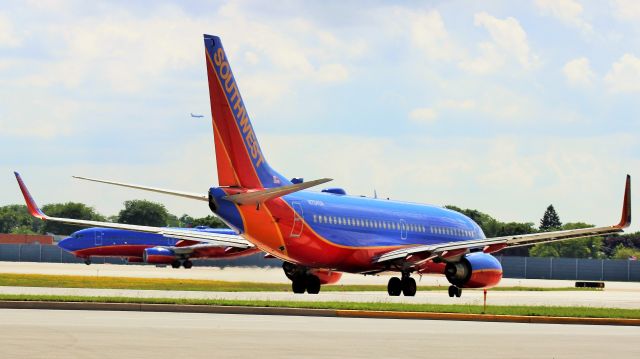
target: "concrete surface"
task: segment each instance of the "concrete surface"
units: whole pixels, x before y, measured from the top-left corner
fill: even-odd
[[[0,262],[0,273],[46,274],[100,276],[189,279],[201,279],[231,281],[241,281],[279,283],[290,283],[283,273],[282,268],[230,267],[223,268],[213,267],[195,267],[189,270],[166,267],[158,267],[147,265],[127,265],[93,264],[89,266],[82,264],[38,263],[28,262]],[[575,286],[575,281],[503,278],[499,286],[567,287]],[[379,276],[367,276],[345,273],[338,284],[375,284],[386,285],[389,277],[385,275]],[[444,275],[426,275],[421,277],[416,276],[419,285],[450,286]],[[606,282],[606,290],[638,291],[640,295],[640,283],[630,282]]]
[[[483,292],[476,290],[464,290],[461,298],[449,298],[445,291],[430,291],[418,292],[415,297],[389,297],[386,292],[322,292],[317,295],[301,294],[294,294],[290,292],[217,292],[183,291],[141,290],[66,288],[28,287],[6,287],[0,287],[0,294],[17,294],[62,295],[108,297],[170,298],[217,299],[251,300],[255,301],[262,300],[281,301],[285,300],[304,301],[382,302],[399,303],[463,304],[472,304],[483,305]],[[636,292],[610,291],[489,291],[487,305],[534,305],[557,306],[579,306],[636,309],[640,308],[640,295]]]
[[[187,357],[192,358],[316,358],[436,357],[441,358],[590,358],[614,357],[631,358],[640,356],[640,347],[636,340],[640,334],[640,328],[629,327],[530,324],[435,321],[420,321],[383,319],[327,318],[304,317],[175,313],[27,310],[0,309],[0,353],[7,358],[131,358],[142,357],[165,358]]]

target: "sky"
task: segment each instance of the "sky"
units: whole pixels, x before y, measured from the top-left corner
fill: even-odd
[[[640,2],[630,0],[606,1],[548,0],[516,1],[326,1],[322,2],[202,1],[7,1],[0,4],[0,205],[23,202],[12,172],[19,171],[39,204],[74,201],[87,203],[105,215],[117,214],[125,200],[143,198],[163,203],[173,214],[208,215],[208,206],[200,202],[79,181],[72,174],[200,193],[217,184],[202,34],[220,35],[264,153],[271,166],[287,177],[333,178],[331,185],[358,195],[377,195],[399,200],[478,209],[502,221],[539,222],[548,204],[553,204],[563,222],[581,221],[597,225],[611,225],[619,220],[625,174],[640,175],[639,109],[640,79]],[[204,114],[204,118],[191,118],[190,113]]]

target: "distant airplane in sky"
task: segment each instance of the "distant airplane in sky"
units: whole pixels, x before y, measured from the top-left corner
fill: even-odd
[[[449,297],[461,297],[462,288],[489,288],[498,284],[502,277],[502,264],[491,254],[506,248],[585,237],[606,235],[621,232],[631,223],[630,176],[626,180],[621,221],[613,226],[487,238],[478,224],[463,214],[437,206],[347,195],[342,188],[327,188],[318,193],[304,190],[331,181],[325,178],[306,182],[291,181],[270,167],[261,149],[220,40],[217,36],[204,35],[218,179],[218,186],[211,187],[207,193],[190,193],[103,180],[88,179],[94,181],[177,196],[207,202],[210,209],[238,233],[222,238],[198,238],[191,232],[192,239],[205,242],[224,241],[229,246],[248,246],[252,244],[267,253],[284,261],[283,270],[292,281],[292,290],[296,293],[318,293],[323,282],[319,270],[335,282],[342,272],[368,274],[395,272],[401,276],[390,278],[387,288],[389,296],[414,296],[417,288],[412,274],[438,273],[444,275],[450,283]],[[41,219],[74,224],[146,231],[167,235],[166,229],[100,222],[48,217],[37,208],[18,174],[19,183],[31,214]]]
[[[205,115],[191,113],[191,117],[196,118],[203,118],[204,116]]]
[[[168,237],[158,234],[132,231],[128,230],[95,227],[80,230],[73,233],[68,237],[58,242],[58,246],[64,250],[84,260],[85,264],[90,264],[93,257],[118,257],[123,258],[132,263],[165,264],[170,265],[174,268],[183,267],[187,269],[191,268],[193,264],[191,259],[231,259],[259,253],[259,249],[252,247],[244,249],[191,241]],[[228,229],[214,229],[207,227],[198,227],[194,228],[174,228],[174,230],[185,231],[194,231],[234,235],[235,231]]]

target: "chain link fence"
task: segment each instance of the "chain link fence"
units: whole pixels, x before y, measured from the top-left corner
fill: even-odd
[[[606,281],[623,281],[640,282],[640,261],[600,259],[542,258],[534,257],[496,256],[503,266],[504,277],[509,278],[573,280]],[[25,244],[0,244],[0,261],[28,262],[71,263],[82,263],[83,261],[53,245]],[[194,265],[201,266],[214,266],[218,267],[237,266],[280,267],[282,262],[276,259],[265,259],[261,253],[241,258],[224,260],[194,260]],[[127,264],[126,260],[119,258],[97,258],[92,258],[92,262],[98,264],[106,263],[113,264]]]

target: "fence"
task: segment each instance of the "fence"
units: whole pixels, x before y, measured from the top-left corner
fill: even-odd
[[[504,277],[509,278],[544,279],[578,280],[627,281],[640,282],[640,261],[596,259],[548,258],[497,256],[503,267]],[[84,262],[54,245],[22,244],[0,244],[0,261],[27,262],[76,263]],[[194,266],[214,266],[218,267],[237,266],[280,267],[282,262],[275,259],[265,259],[262,254],[258,254],[241,258],[224,260],[194,260]],[[97,258],[92,258],[92,263],[126,264],[125,259],[115,258]]]

